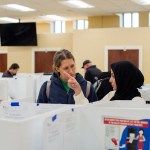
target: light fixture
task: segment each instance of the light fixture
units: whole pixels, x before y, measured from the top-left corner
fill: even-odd
[[[150,0],[131,0],[134,2],[141,5],[150,5]]]
[[[17,19],[6,17],[0,17],[0,21],[11,22],[15,23],[20,21]]]
[[[91,8],[95,7],[91,5],[80,0],[69,0],[61,2],[63,4],[71,7],[80,8]]]
[[[46,15],[44,16],[40,16],[41,18],[49,20],[65,20],[63,17],[55,15]]]
[[[26,12],[30,11],[34,11],[36,10],[28,7],[16,4],[6,4],[8,5],[4,5],[4,7],[17,10]]]

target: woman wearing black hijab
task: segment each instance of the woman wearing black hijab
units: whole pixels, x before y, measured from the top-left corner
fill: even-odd
[[[137,88],[139,88],[143,85],[144,81],[144,77],[140,70],[133,64],[131,62],[127,61],[121,61],[111,64],[111,77],[109,81],[110,82],[112,86],[114,91],[109,93],[102,99],[106,99],[111,101],[116,100],[130,100],[141,99],[142,101],[141,95],[138,90]]]

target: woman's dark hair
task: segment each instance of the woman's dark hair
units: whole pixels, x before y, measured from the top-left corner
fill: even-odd
[[[144,134],[144,130],[141,128],[140,128],[138,132],[141,131],[143,131],[143,135]]]
[[[17,63],[13,63],[9,68],[10,69],[19,69],[20,68],[18,64]]]
[[[61,50],[56,52],[53,58],[53,68],[54,72],[56,72],[56,68],[59,68],[61,66],[61,62],[66,59],[73,59],[75,61],[74,57],[70,51],[65,49],[63,49]]]

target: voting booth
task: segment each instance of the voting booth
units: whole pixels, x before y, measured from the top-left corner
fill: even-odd
[[[146,104],[142,101],[134,102],[125,100],[127,101],[94,102],[96,103],[79,106],[75,105],[64,105],[60,104],[56,105],[50,104],[43,104],[21,103],[16,102],[12,103],[1,103],[0,108],[0,133],[1,149],[8,150],[50,150],[48,149],[57,150],[124,150],[139,150],[140,148],[143,150],[150,150],[150,111],[149,104]]]
[[[16,76],[12,78],[0,78],[0,99],[5,100],[10,100],[17,101],[15,100],[22,102],[29,102],[31,103],[36,102],[36,101],[38,97],[41,86],[44,82],[50,80],[50,76],[52,75],[31,74],[24,74],[22,75]]]
[[[34,79],[29,77],[30,78],[9,78],[7,79],[8,83],[8,89],[9,95],[12,100],[19,100],[26,99],[27,102],[34,102],[33,98],[34,100],[35,98],[35,92]]]
[[[13,101],[17,100],[29,102],[35,102],[35,88],[34,79],[32,78],[0,78],[0,99],[5,100],[15,100]]]
[[[90,149],[99,150],[139,150],[140,148],[139,149],[140,144],[144,146],[143,147],[142,150],[150,150],[150,115],[150,106],[142,102],[122,101],[113,101],[106,103],[102,103],[98,102],[94,104],[87,107],[83,107],[80,111],[80,118],[79,120],[80,124],[79,133],[83,134],[80,134],[79,147],[80,150],[92,150]],[[140,132],[142,132],[141,137],[141,143],[139,142],[140,140]]]
[[[78,116],[78,109],[74,108],[70,108],[60,113],[55,114],[54,116],[50,116],[45,119],[44,123],[43,142],[43,146],[42,150],[47,150],[51,149],[56,150],[77,150],[78,148],[78,141],[79,135],[78,131],[79,127]]]
[[[0,148],[3,150],[42,150],[43,148],[43,136],[44,138],[43,131],[43,126],[45,119],[49,117],[50,116],[54,117],[56,114],[61,112],[62,111],[69,109],[67,105],[50,105],[25,103],[13,102],[4,102],[6,103],[1,103],[0,108],[0,142],[1,140]]]
[[[47,150],[51,148],[54,150],[67,150],[71,149],[76,150],[93,150],[91,149],[98,150],[138,150],[141,145],[143,150],[150,150],[149,143],[150,145],[150,119],[149,121],[150,115],[150,111],[149,106],[142,102],[120,101],[113,101],[115,102],[102,103],[98,102],[98,103],[91,104],[76,108],[76,112],[72,113],[77,117],[71,117],[72,114],[70,114],[70,118],[72,118],[72,120],[76,120],[76,122],[72,122],[73,127],[69,132],[68,136],[65,140],[66,131],[64,130],[64,120],[60,117],[66,117],[66,111],[56,117],[58,117],[54,122],[51,118],[45,120],[44,125],[44,137],[43,150]]]

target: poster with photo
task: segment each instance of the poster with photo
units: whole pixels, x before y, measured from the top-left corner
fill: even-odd
[[[116,118],[108,117],[104,117],[105,133],[105,149],[108,150],[150,150],[150,128],[149,123],[150,125],[150,119],[135,120],[129,119]]]

